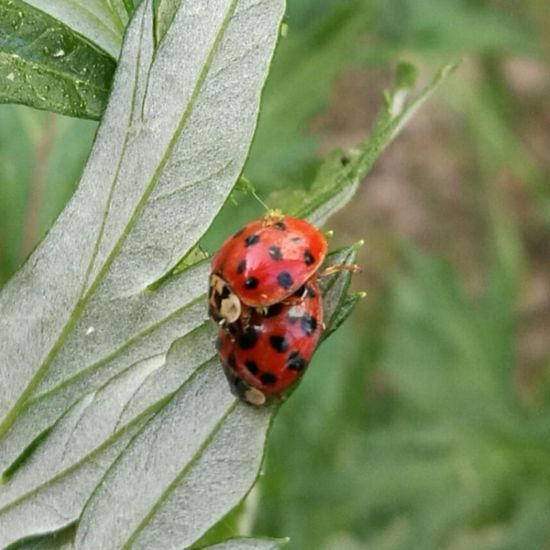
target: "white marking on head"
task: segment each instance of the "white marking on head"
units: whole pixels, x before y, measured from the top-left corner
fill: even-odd
[[[266,397],[264,393],[259,390],[252,387],[247,390],[245,394],[245,398],[247,402],[253,405],[258,406],[264,405],[266,401]]]
[[[224,319],[229,323],[233,323],[239,319],[241,312],[241,303],[237,296],[233,293],[230,293],[228,297],[222,300],[220,306],[220,316]]]

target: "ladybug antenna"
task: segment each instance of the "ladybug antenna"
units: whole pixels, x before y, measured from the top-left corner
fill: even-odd
[[[241,177],[234,188],[238,190],[245,194],[250,194],[263,206],[266,211],[270,210],[263,200],[257,195],[254,185],[246,177],[242,176]]]
[[[271,210],[270,209],[264,201],[258,195],[253,187],[252,186],[250,191],[253,196],[261,205],[267,211]]]

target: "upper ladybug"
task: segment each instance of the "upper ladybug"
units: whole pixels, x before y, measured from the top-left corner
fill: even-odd
[[[265,307],[281,301],[291,295],[300,287],[318,270],[325,258],[327,250],[327,243],[325,237],[315,226],[304,220],[271,212],[263,218],[253,221],[226,240],[212,260],[211,294],[233,294],[245,304],[252,307]],[[220,317],[232,322],[237,312],[234,310],[235,300],[230,300],[224,305],[229,312],[220,311]],[[224,282],[229,288],[224,289]]]

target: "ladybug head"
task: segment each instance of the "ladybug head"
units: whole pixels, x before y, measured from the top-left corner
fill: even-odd
[[[217,323],[224,324],[230,324],[235,322],[240,318],[242,309],[241,302],[237,296],[222,278],[218,275],[213,273],[210,278],[209,303],[209,314]]]

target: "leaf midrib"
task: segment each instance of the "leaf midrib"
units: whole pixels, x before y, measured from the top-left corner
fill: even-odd
[[[103,87],[93,83],[90,81],[77,78],[75,73],[69,72],[62,72],[52,67],[52,65],[44,65],[21,56],[17,54],[17,58],[14,57],[14,54],[4,51],[0,51],[0,58],[7,59],[8,63],[12,60],[23,65],[30,65],[32,69],[41,69],[45,72],[50,74],[60,79],[65,79],[71,82],[78,82],[85,83],[88,87],[99,91],[106,92],[110,91],[110,87]],[[78,90],[77,93],[82,97]]]
[[[66,378],[60,383],[43,393],[29,399],[24,405],[25,408],[44,400],[83,377],[103,366],[133,344],[182,313],[205,298],[206,294],[202,294],[156,323],[151,325],[146,329],[132,337],[116,350],[105,356],[74,375]],[[203,326],[207,326],[210,321],[206,321],[193,328],[188,332],[180,335],[183,338]],[[117,372],[110,380],[116,377],[120,373]]]
[[[89,289],[77,303],[69,320],[66,324],[45,360],[5,417],[0,426],[0,437],[4,436],[15,420],[20,409],[46,373],[53,360],[65,342],[93,294],[107,273],[113,261],[116,257],[148,199],[173,151],[179,137],[183,131],[196,102],[210,69],[212,61],[234,13],[239,0],[232,0],[202,69],[192,94],[184,112],[163,156],[154,173],[142,197],[136,206],[130,219]],[[134,93],[131,114],[135,108],[135,92],[138,86],[134,82]],[[116,183],[116,176],[112,182],[110,196]],[[145,18],[145,9],[152,9],[150,5],[144,8],[143,21]],[[126,140],[121,155],[122,159],[126,148]],[[143,33],[140,33],[140,44],[143,38]],[[136,67],[139,62],[139,54],[136,60]],[[95,254],[90,261],[93,265]],[[136,68],[136,79],[137,79],[139,72]],[[85,286],[87,277],[83,280]],[[132,115],[128,119],[132,121]],[[99,237],[95,244],[99,243]]]
[[[215,437],[220,431],[229,415],[234,411],[239,403],[235,398],[231,404],[224,413],[185,466],[181,471],[165,489],[129,537],[121,550],[131,550],[132,545],[151,520],[162,505],[203,455],[210,445]],[[119,460],[115,460],[114,464]]]
[[[193,379],[215,359],[214,353],[211,357],[200,363],[178,388],[163,397],[150,405],[136,416],[129,421],[114,432],[98,446],[89,452],[76,462],[48,479],[19,496],[12,501],[0,508],[0,515],[13,508],[23,501],[71,473],[95,457],[122,436],[135,425],[151,414],[151,419],[166,406],[176,394],[193,381]],[[141,433],[140,429],[134,437]],[[104,386],[109,385],[110,379]],[[60,419],[54,425],[59,424]]]

